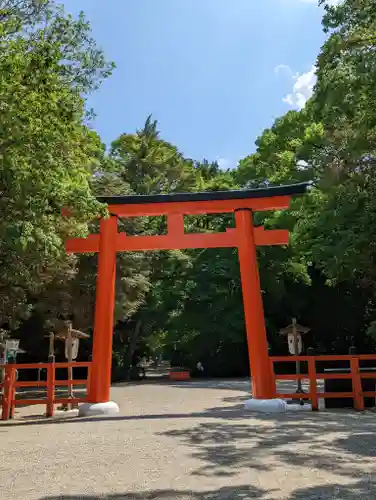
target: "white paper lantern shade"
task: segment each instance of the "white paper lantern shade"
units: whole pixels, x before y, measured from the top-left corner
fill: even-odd
[[[302,338],[303,337],[299,334],[296,335],[297,339],[297,344],[298,352],[295,352],[296,347],[295,342],[295,337],[293,333],[289,333],[288,336],[288,346],[290,354],[295,355],[297,355],[301,353],[303,348]]]
[[[74,360],[76,359],[78,355],[79,345],[79,339],[77,338],[73,338],[71,339],[72,351],[72,359]],[[68,360],[68,347],[69,341],[67,338],[65,341],[65,356]]]
[[[7,351],[16,351],[18,350],[20,341],[15,339],[7,339],[5,343]]]

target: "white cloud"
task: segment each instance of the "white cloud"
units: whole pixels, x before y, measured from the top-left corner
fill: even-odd
[[[313,65],[308,72],[300,74],[299,73],[294,75],[289,67],[287,66],[294,82],[292,92],[286,95],[283,99],[283,101],[292,107],[300,110],[304,107],[308,99],[312,96],[313,90],[316,81],[316,77],[315,73],[316,69]],[[277,68],[285,67],[285,65],[279,65],[275,70],[278,74]]]
[[[279,64],[274,70],[277,75],[281,73],[287,73],[291,76],[292,76],[292,72],[290,67],[289,66],[284,64]]]

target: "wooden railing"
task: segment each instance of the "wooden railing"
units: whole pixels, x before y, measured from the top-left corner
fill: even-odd
[[[171,370],[169,373],[169,379],[172,381],[189,381],[191,377],[190,375],[190,371],[181,369],[183,370]]]
[[[0,365],[0,369],[4,369],[5,373],[4,381],[0,386],[3,390],[3,395],[1,399],[2,411],[1,416],[2,420],[7,420],[13,418],[15,405],[33,405],[46,404],[46,417],[52,417],[54,414],[54,404],[75,404],[87,401],[87,395],[84,397],[56,397],[55,390],[58,386],[70,387],[79,385],[86,387],[86,394],[89,393],[91,366],[91,362],[65,362],[61,363],[14,364]],[[87,378],[80,380],[76,379],[72,380],[56,380],[56,369],[62,368],[87,368]],[[39,370],[44,369],[47,371],[47,380],[27,381],[17,381],[17,372],[31,369]],[[32,399],[17,398],[17,388],[46,388],[46,398]]]
[[[376,397],[376,391],[362,391],[362,379],[376,379],[376,372],[360,371],[359,361],[376,361],[376,354],[371,355],[337,355],[309,356],[300,356],[270,357],[271,365],[274,375],[274,381],[283,380],[309,380],[309,391],[304,393],[278,393],[275,385],[274,390],[274,397],[285,399],[307,399],[311,400],[312,410],[319,410],[319,399],[324,398],[352,398],[354,402],[354,407],[359,410],[364,410],[365,406],[364,401],[364,397]],[[319,392],[317,382],[320,380],[328,380],[331,379],[350,379],[352,382],[352,392]],[[275,374],[274,363],[285,362],[299,362],[308,364],[308,371],[304,374]],[[351,370],[349,373],[333,373],[317,372],[316,362],[337,362],[342,361],[348,362],[348,367],[342,367],[337,369]]]

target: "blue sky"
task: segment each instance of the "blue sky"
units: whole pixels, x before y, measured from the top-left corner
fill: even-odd
[[[218,160],[223,167],[236,165],[237,161],[254,150],[254,141],[264,128],[270,126],[274,119],[293,107],[302,106],[314,82],[313,65],[324,38],[321,28],[322,9],[317,7],[315,0],[106,0],[63,0],[67,11],[75,14],[82,9],[91,23],[94,37],[110,59],[116,62],[117,68],[112,76],[89,100],[96,113],[95,128],[107,144],[124,132],[131,133],[142,126],[148,114],[152,113],[158,121],[163,138],[175,144],[188,158]]]

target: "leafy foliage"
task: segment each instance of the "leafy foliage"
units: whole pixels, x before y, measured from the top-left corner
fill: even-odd
[[[29,313],[36,296],[53,280],[71,277],[74,260],[66,257],[63,242],[68,235],[87,233],[87,220],[104,212],[90,189],[90,180],[94,166],[102,150],[102,146],[98,136],[84,125],[84,100],[73,84],[74,79],[80,80],[83,74],[87,76],[86,83],[94,83],[95,67],[88,68],[83,73],[78,69],[74,75],[73,64],[70,69],[70,82],[65,75],[66,61],[75,54],[78,58],[82,56],[87,46],[80,46],[88,27],[72,22],[70,17],[64,18],[61,13],[48,10],[45,13],[47,24],[44,29],[35,27],[29,34],[23,27],[22,19],[29,21],[34,10],[19,2],[19,11],[16,16],[5,21],[5,33],[9,24],[13,27],[12,36],[5,36],[0,40],[2,49],[0,55],[0,188],[1,192],[0,209],[0,259],[2,270],[0,289],[1,298],[0,317],[3,322],[13,322]],[[76,217],[70,219],[63,218],[61,212],[64,206],[71,206]],[[69,41],[58,25],[65,20],[72,32]]]

